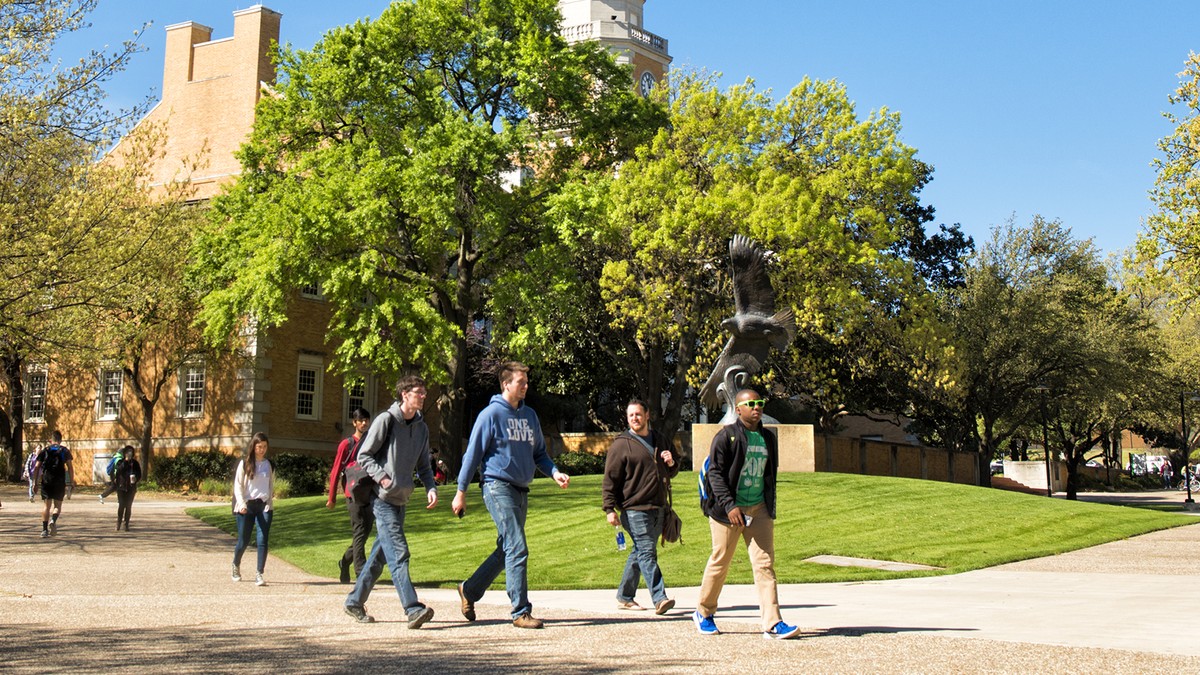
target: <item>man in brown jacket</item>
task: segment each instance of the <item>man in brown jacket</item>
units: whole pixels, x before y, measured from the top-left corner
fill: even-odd
[[[630,535],[632,546],[617,593],[618,609],[644,610],[634,599],[637,590],[639,573],[645,580],[657,614],[662,615],[674,607],[675,601],[667,596],[661,572],[657,562],[657,540],[661,534],[668,505],[669,480],[681,470],[677,455],[671,444],[650,429],[647,406],[639,400],[633,400],[627,405],[626,413],[629,430],[619,435],[608,448],[602,489],[604,510],[609,524],[615,527],[622,526]]]

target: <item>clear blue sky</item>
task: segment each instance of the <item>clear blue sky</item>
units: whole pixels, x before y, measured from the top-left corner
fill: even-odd
[[[1155,178],[1150,163],[1158,154],[1155,142],[1171,130],[1161,117],[1190,49],[1200,49],[1200,2],[1165,0],[1149,3],[1105,3],[1081,0],[918,0],[914,2],[774,0],[646,0],[644,28],[667,38],[676,67],[700,67],[723,73],[727,83],[751,77],[780,97],[805,76],[843,81],[861,116],[882,107],[902,113],[903,139],[936,171],[923,195],[924,202],[937,208],[935,223],[958,224],[978,240],[986,238],[991,227],[1013,216],[1024,225],[1035,214],[1060,219],[1080,237],[1093,237],[1102,250],[1116,252],[1131,245],[1151,207],[1146,195]],[[83,48],[121,42],[146,20],[155,22],[141,41],[148,49],[109,88],[114,104],[122,105],[159,92],[165,25],[191,20],[213,27],[215,39],[232,35],[232,12],[255,4],[247,0],[102,0],[91,27],[63,45],[63,58],[74,59]],[[310,48],[326,29],[361,18],[377,16],[388,3],[383,0],[275,0],[262,3],[283,14],[281,39],[299,48]]]

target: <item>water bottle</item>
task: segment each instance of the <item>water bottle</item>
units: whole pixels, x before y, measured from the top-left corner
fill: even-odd
[[[617,550],[622,551],[626,550],[626,541],[625,536],[623,531],[619,530],[616,535]]]

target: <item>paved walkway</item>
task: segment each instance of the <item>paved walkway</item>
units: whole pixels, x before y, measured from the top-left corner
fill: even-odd
[[[58,536],[39,539],[40,504],[28,504],[19,488],[0,486],[0,652],[5,672],[109,671],[196,673],[261,670],[273,672],[451,672],[511,670],[523,672],[985,672],[1200,672],[1200,644],[1191,631],[1200,596],[1193,574],[1200,566],[1200,523],[1077,552],[953,576],[864,583],[786,585],[779,589],[786,619],[803,627],[803,639],[780,643],[760,639],[753,587],[729,586],[723,594],[719,620],[724,636],[697,636],[688,618],[696,600],[697,588],[671,589],[680,604],[668,617],[615,611],[612,590],[532,593],[537,615],[548,620],[544,631],[522,631],[510,627],[505,594],[491,591],[479,605],[480,621],[469,625],[462,621],[453,589],[419,589],[438,615],[421,631],[408,631],[391,587],[378,589],[369,606],[380,623],[359,626],[341,612],[346,586],[306,574],[276,558],[268,562],[268,587],[228,581],[232,538],[183,514],[187,502],[138,500],[130,533],[112,531],[116,505],[99,505],[91,494],[66,502]]]

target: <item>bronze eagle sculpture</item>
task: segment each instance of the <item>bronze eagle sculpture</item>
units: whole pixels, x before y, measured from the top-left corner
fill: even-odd
[[[723,402],[728,405],[727,417],[734,416],[734,397],[747,378],[761,370],[771,348],[784,351],[791,343],[796,332],[794,315],[790,309],[775,312],[775,294],[771,285],[764,251],[756,244],[742,235],[735,235],[729,245],[731,274],[736,314],[720,323],[731,335],[720,355],[712,373],[700,392],[702,402],[710,408],[719,409]]]

